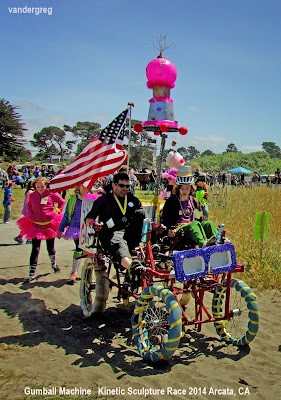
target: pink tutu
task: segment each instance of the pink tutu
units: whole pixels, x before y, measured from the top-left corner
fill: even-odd
[[[21,234],[26,237],[27,241],[36,238],[42,240],[51,239],[56,237],[63,215],[62,213],[59,214],[55,214],[53,218],[49,224],[45,225],[41,225],[33,223],[30,219],[30,215],[25,216],[19,219],[17,223],[20,229]]]

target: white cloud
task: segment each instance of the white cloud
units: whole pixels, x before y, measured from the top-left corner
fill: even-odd
[[[94,113],[93,114],[89,114],[87,115],[85,120],[84,121],[96,122],[101,124],[102,127],[108,122],[106,114],[102,114]]]
[[[33,119],[27,119],[23,122],[25,122],[25,129],[26,127],[27,131],[25,131],[25,136],[28,137],[32,138],[32,137],[34,133],[39,131],[43,128],[40,127],[44,127],[42,125],[42,121],[39,119],[35,119],[35,118]]]
[[[41,118],[36,118],[24,119],[25,127],[28,130],[24,132],[26,140],[28,141],[33,140],[33,137],[34,133],[38,132],[45,127],[52,126],[58,126],[59,128],[63,128],[63,125],[66,124],[72,125],[71,121],[69,122],[68,118],[65,116],[61,114],[51,114],[45,116]],[[26,146],[33,152],[31,153],[35,153],[39,150],[34,149],[30,144]],[[72,138],[72,134],[67,134],[67,140]]]
[[[250,152],[263,151],[263,150],[262,146],[258,145],[242,145],[241,147],[241,151],[244,152]]]
[[[52,114],[39,118],[34,118],[26,119],[24,120],[25,126],[28,131],[26,131],[25,135],[30,137],[31,139],[33,136],[33,134],[48,126],[57,126],[61,128],[62,128],[65,123],[67,123],[67,118],[63,115],[59,114],[55,114],[51,115]]]
[[[191,145],[197,148],[201,152],[207,149],[211,150],[215,152],[221,152],[225,150],[222,145],[230,141],[226,137],[213,134],[204,135],[198,134],[193,134],[189,136],[188,137],[188,143],[189,143],[186,147],[190,146]]]
[[[23,100],[18,102],[18,106],[20,107],[22,111],[29,113],[40,112],[44,111],[41,107],[26,100]]]
[[[229,139],[223,136],[221,136],[214,134],[210,134],[205,136],[197,135],[196,134],[196,138],[197,142],[198,140],[203,142],[207,144],[208,143],[216,144],[219,143],[224,143],[228,141],[229,141]]]
[[[66,122],[68,118],[64,115],[60,114],[51,114],[43,118],[45,126],[57,126],[62,127]]]

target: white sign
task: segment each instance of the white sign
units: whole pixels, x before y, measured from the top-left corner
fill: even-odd
[[[82,201],[81,211],[80,230],[79,243],[79,247],[83,249],[88,250],[91,245],[92,245],[93,241],[93,235],[94,231],[93,229],[88,227],[85,223],[85,218],[92,208],[95,199],[83,198]]]

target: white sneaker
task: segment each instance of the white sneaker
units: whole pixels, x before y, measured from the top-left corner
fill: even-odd
[[[54,272],[57,273],[61,271],[59,267],[56,265],[53,267],[52,267]]]
[[[216,245],[216,236],[214,236],[212,237],[205,242],[202,246],[202,248],[204,248],[210,246]]]

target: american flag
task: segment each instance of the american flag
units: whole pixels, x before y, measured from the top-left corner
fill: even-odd
[[[95,137],[94,137],[72,163],[66,167],[63,171],[54,177],[50,182],[50,189],[56,192],[66,190],[73,187],[86,182],[87,189],[91,189],[97,179],[113,173],[123,165],[127,158],[127,154],[122,145],[125,132],[125,122],[128,115],[128,109],[126,109]]]

